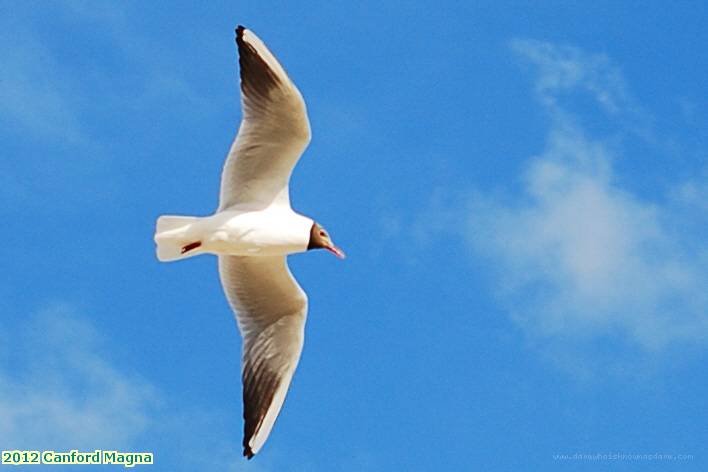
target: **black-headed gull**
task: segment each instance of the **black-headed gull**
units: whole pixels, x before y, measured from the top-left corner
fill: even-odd
[[[217,254],[221,281],[225,294],[234,311],[243,340],[242,371],[244,414],[244,455],[249,459],[260,450],[266,440],[281,409],[302,350],[308,300],[289,270],[286,259],[288,254],[323,248],[342,258],[345,254],[333,244],[327,232],[317,222],[292,210],[289,199],[289,181],[292,170],[310,140],[310,127],[303,98],[280,64],[259,38],[251,31],[240,26],[235,30],[239,56],[243,118],[237,136],[228,154],[221,178],[220,204],[215,214],[205,217],[161,216],[157,221],[155,238],[158,260],[171,261],[205,253]]]

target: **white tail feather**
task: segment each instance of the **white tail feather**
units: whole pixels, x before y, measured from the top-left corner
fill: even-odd
[[[161,261],[171,261],[189,257],[202,253],[198,248],[183,253],[183,249],[186,245],[199,241],[195,239],[190,230],[195,222],[199,220],[198,217],[163,215],[158,218],[156,225],[156,231],[154,236],[154,240],[157,245],[157,258]]]

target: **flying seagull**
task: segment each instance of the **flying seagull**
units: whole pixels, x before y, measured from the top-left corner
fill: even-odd
[[[308,302],[306,294],[291,274],[286,261],[287,255],[322,248],[344,259],[344,254],[332,241],[326,230],[312,219],[293,211],[289,199],[289,181],[293,168],[310,140],[310,128],[304,101],[298,90],[274,56],[254,33],[240,25],[235,33],[239,56],[243,117],[237,136],[231,147],[222,172],[219,208],[213,215],[204,217],[159,216],[154,239],[157,245],[157,256],[160,261],[171,261],[202,254],[217,254],[220,279],[227,299],[233,310],[243,339],[242,368],[244,419],[243,454],[249,459],[259,451],[266,440],[281,409],[302,350]]]

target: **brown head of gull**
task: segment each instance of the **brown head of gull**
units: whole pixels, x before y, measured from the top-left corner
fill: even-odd
[[[325,249],[331,252],[338,257],[342,259],[346,257],[345,253],[332,242],[328,233],[321,225],[316,222],[314,222],[311,228],[310,234],[310,238],[307,249],[309,250],[316,249]]]

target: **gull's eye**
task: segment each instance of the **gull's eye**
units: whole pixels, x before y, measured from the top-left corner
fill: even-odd
[[[319,234],[319,235],[323,237],[327,237],[327,235],[324,231],[320,231]]]

